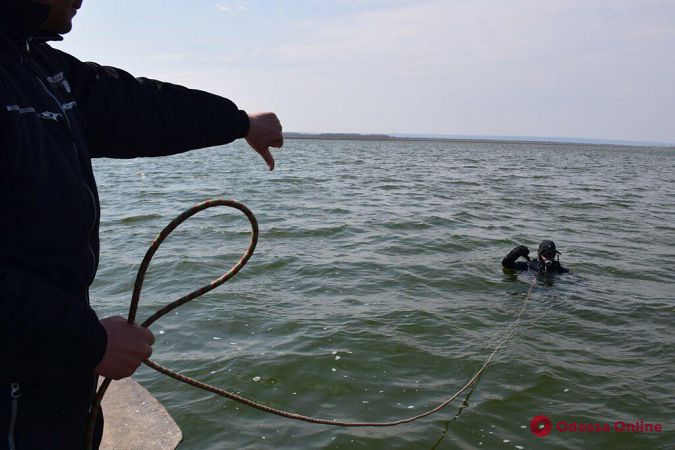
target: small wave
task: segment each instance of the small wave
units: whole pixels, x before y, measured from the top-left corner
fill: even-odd
[[[144,222],[155,221],[160,220],[164,220],[166,219],[157,214],[139,214],[141,215],[136,215],[119,218],[116,222],[126,225],[131,225]]]

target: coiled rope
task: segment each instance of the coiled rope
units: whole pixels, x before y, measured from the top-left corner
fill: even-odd
[[[248,261],[254,252],[259,236],[259,230],[256,218],[246,206],[233,200],[216,199],[206,201],[190,208],[171,221],[159,234],[149,247],[138,271],[132,296],[128,319],[129,324],[134,324],[142,286],[150,261],[161,244],[179,225],[194,215],[206,209],[221,206],[230,207],[241,211],[249,221],[251,226],[251,236],[249,245],[240,259],[228,272],[204,286],[166,305],[143,322],[141,326],[146,328],[166,314],[192,300],[218,287],[236,275]],[[520,311],[515,320],[508,328],[484,363],[462,388],[450,397],[433,408],[415,416],[393,421],[377,422],[353,422],[312,417],[276,409],[220,388],[204,383],[166,368],[149,359],[143,363],[161,373],[184,383],[236,401],[250,407],[286,418],[318,424],[346,427],[390,427],[412,422],[436,413],[445,407],[473,385],[480,377],[498,352],[513,334],[519,323],[536,282],[536,277],[531,284]],[[85,437],[87,450],[92,449],[93,433],[99,407],[111,380],[105,377],[92,404]]]

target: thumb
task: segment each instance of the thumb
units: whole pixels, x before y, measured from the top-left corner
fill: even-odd
[[[271,153],[268,147],[263,147],[257,149],[257,150],[261,157],[263,158],[269,169],[271,172],[274,168],[275,164],[275,162]]]

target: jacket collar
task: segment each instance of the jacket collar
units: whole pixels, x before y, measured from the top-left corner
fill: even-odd
[[[30,0],[0,0],[0,35],[2,39],[19,40],[24,40],[35,37],[41,40],[49,40],[59,35],[40,35],[38,31],[47,19],[49,12],[49,6],[47,5],[36,3]]]

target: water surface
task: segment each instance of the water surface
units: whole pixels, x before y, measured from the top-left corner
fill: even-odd
[[[353,421],[388,421],[419,413],[452,395],[478,370],[519,311],[532,283],[531,297],[516,332],[474,388],[442,412],[412,424],[386,429],[352,429],[306,424],[262,413],[166,378],[145,367],[135,376],[165,404],[186,434],[181,449],[473,449],[604,448],[643,449],[675,447],[675,339],[671,330],[675,319],[675,152],[668,149],[507,143],[408,142],[289,140],[277,156],[277,169],[270,174],[254,153],[241,144],[159,159],[99,160],[94,164],[102,199],[102,258],[91,299],[100,316],[126,313],[135,274],[148,244],[177,213],[208,198],[234,198],[247,204],[260,221],[260,243],[249,265],[231,282],[155,323],[152,328],[157,338],[153,359],[182,372],[273,406],[304,414]],[[140,318],[226,271],[238,258],[248,242],[247,222],[237,212],[221,209],[204,212],[180,227],[155,256],[141,298]],[[571,274],[548,279],[502,273],[499,261],[514,245],[525,244],[535,253],[540,239],[554,239]],[[570,422],[648,421],[662,423],[666,433],[559,433],[536,439],[529,430],[531,417],[541,414]]]

